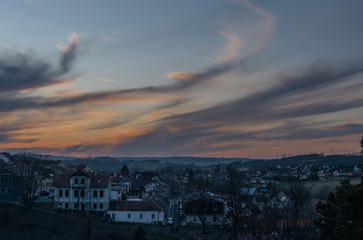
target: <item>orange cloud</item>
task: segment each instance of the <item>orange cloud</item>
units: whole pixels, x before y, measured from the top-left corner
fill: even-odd
[[[167,73],[166,76],[167,78],[172,79],[183,81],[192,81],[201,77],[202,77],[202,73],[198,72],[170,72],[172,73]]]

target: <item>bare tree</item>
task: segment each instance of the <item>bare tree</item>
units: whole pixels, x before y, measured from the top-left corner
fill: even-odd
[[[227,200],[227,207],[228,209],[227,214],[223,220],[222,227],[226,232],[230,239],[237,239],[243,227],[245,227],[249,218],[252,201],[251,197],[248,193],[249,185],[244,175],[238,172],[234,168],[229,171],[229,176]]]
[[[286,228],[282,231],[281,235],[285,239],[308,239],[307,235],[308,233],[305,228],[301,226],[302,224],[301,220],[304,214],[309,206],[310,194],[312,186],[307,188],[304,183],[300,181],[291,181],[288,186],[286,190],[287,195],[290,201],[289,207],[285,209],[284,213],[287,220]]]
[[[207,194],[205,190],[200,186],[197,191],[196,193],[197,195],[197,199],[196,204],[197,214],[199,218],[202,225],[202,228],[203,234],[207,234],[206,224],[206,220],[207,202]]]
[[[47,172],[44,165],[44,161],[38,157],[30,153],[20,153],[13,156],[13,165],[12,163],[13,170],[16,175],[16,182],[19,193],[25,208],[28,212],[32,209],[34,201],[37,196],[37,190],[41,183]]]

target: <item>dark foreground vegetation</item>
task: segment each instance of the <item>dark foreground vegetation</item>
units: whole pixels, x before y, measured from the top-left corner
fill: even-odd
[[[154,226],[127,224],[110,224],[106,218],[80,216],[50,212],[33,209],[31,212],[25,211],[24,207],[18,205],[2,203],[0,206],[0,240],[7,240],[11,239],[22,240],[54,240],[58,239],[75,240],[103,240],[150,239],[180,239],[181,236],[176,233],[172,234],[170,228],[161,226]]]

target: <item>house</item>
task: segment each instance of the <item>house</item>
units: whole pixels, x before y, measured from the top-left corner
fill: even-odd
[[[213,225],[217,225],[222,223],[225,216],[227,212],[226,209],[226,202],[220,199],[213,197],[207,197],[204,199],[192,199],[185,202],[183,207],[184,209],[185,222],[188,224],[202,224],[200,217],[204,219],[206,224]]]
[[[20,199],[16,182],[16,175],[14,175],[10,169],[6,167],[3,167],[0,171],[0,202],[19,202]]]
[[[131,186],[134,187],[145,187],[145,185],[149,184],[158,180],[160,180],[160,179],[159,175],[153,172],[149,172],[145,171],[146,172],[138,172],[133,175],[131,181]]]
[[[156,192],[153,192],[149,198],[146,200],[151,200],[162,209],[166,212],[168,209],[170,203],[168,199],[166,199],[164,195]]]
[[[0,161],[1,161],[6,164],[8,164],[8,165],[12,163],[12,158],[11,154],[10,154],[7,152],[0,152]]]
[[[75,210],[91,212],[106,212],[108,208],[111,195],[111,185],[109,176],[98,175],[94,175],[79,169],[69,175],[55,175],[53,179],[54,195],[54,208],[60,210],[69,210],[73,212]]]
[[[129,190],[128,195],[132,197],[141,198],[143,198],[143,196],[146,191],[146,190],[145,186],[149,185],[148,190],[152,190],[153,186],[154,185],[150,183],[154,183],[161,179],[157,173],[145,171],[146,172],[138,172],[134,173],[131,179],[131,187]]]
[[[295,223],[297,228],[310,228],[314,226],[314,221],[317,217],[316,206],[319,201],[318,199],[311,199],[309,203],[300,211],[299,210],[298,216],[293,216],[293,208],[292,206],[288,206],[280,210],[279,213],[277,224],[280,228],[282,230],[293,227]]]
[[[84,164],[80,164],[78,165],[69,165],[67,168],[68,172],[73,172],[77,170],[81,170],[89,173],[93,173],[94,172],[92,168],[89,166]]]
[[[138,200],[115,201],[111,201],[108,209],[107,214],[109,215],[112,222],[128,222],[132,223],[155,224],[163,224],[165,220],[165,214],[164,210],[153,201],[150,199],[146,201]]]
[[[153,192],[159,192],[165,196],[165,197],[169,197],[170,196],[171,186],[163,181],[161,180],[157,180],[155,181],[150,183],[144,186],[145,190],[146,196]]]

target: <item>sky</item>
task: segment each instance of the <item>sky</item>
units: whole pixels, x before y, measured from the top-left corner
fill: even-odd
[[[181,1],[159,0],[111,1],[81,0],[77,1],[29,0],[4,0],[0,5],[0,151],[18,152],[23,151],[44,154],[82,157],[95,156],[181,156],[271,158],[309,153],[344,154],[360,151],[360,140],[363,134],[363,0],[323,0],[319,1],[259,0],[185,0]]]

